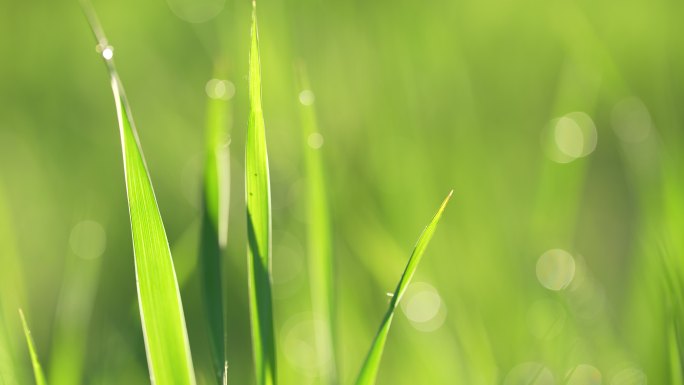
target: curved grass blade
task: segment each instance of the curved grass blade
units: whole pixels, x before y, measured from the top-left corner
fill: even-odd
[[[257,385],[271,385],[276,383],[276,365],[271,284],[271,217],[270,186],[264,122],[261,100],[261,82],[256,11],[256,5],[253,1],[249,71],[249,95],[250,107],[248,128],[246,142],[246,192],[248,247],[248,274],[251,328],[254,359]]]
[[[319,132],[316,116],[313,105],[313,93],[310,88],[308,77],[302,65],[299,76],[299,96],[303,138],[305,145],[307,226],[309,276],[312,306],[312,313],[318,322],[314,322],[318,365],[323,383],[330,384],[337,383],[336,363],[334,337],[334,324],[335,314],[332,245],[327,195],[322,156],[320,150],[323,138]]]
[[[420,236],[415,246],[390,302],[389,307],[368,353],[355,385],[373,385],[375,382],[382,355],[395,310],[414,274],[426,248],[433,235],[441,216],[453,193],[453,189],[445,199],[432,219]]]
[[[207,110],[205,157],[200,245],[200,264],[202,275],[202,286],[205,309],[208,319],[214,368],[220,384],[227,384],[226,339],[225,327],[226,311],[223,296],[223,266],[221,259],[227,242],[230,192],[230,173],[229,128],[231,120],[229,100],[230,93],[227,87],[233,85],[226,81],[218,80],[218,76],[207,84],[208,95]],[[217,76],[222,72],[217,69]]]
[[[168,242],[149,175],[124,91],[113,61],[113,48],[109,46],[92,8],[83,2],[83,7],[98,42],[98,47],[109,71],[112,90],[114,96],[121,138],[126,186],[135,261],[136,278],[140,312],[150,376],[153,384],[195,384],[194,372],[181,300]]]
[[[20,308],[19,310],[20,316],[30,355],[36,382],[37,385],[46,385],[47,383],[41,366],[36,352],[34,342],[23,312]]]

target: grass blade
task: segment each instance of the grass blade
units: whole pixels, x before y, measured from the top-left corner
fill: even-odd
[[[220,383],[227,384],[226,341],[225,325],[226,309],[223,298],[223,266],[221,260],[226,244],[228,229],[228,220],[230,191],[230,162],[229,143],[230,107],[227,101],[233,92],[227,88],[233,85],[228,82],[213,78],[207,85],[208,100],[207,105],[206,139],[202,211],[200,245],[200,261],[204,306],[207,314],[211,339],[212,356],[216,374]]]
[[[134,251],[136,278],[140,312],[150,376],[153,384],[195,384],[194,372],[181,300],[168,241],[149,175],[124,91],[113,61],[113,48],[109,46],[94,12],[87,4],[83,3],[85,11],[97,40],[99,49],[109,70],[111,85],[114,96],[121,138],[124,166],[124,171]]]
[[[30,331],[25,318],[23,311],[19,309],[20,316],[30,355],[36,382],[37,385],[46,385],[47,383],[41,366],[36,352],[34,342]]]
[[[355,385],[373,385],[375,382],[385,344],[393,317],[395,310],[414,274],[428,244],[433,235],[442,214],[452,195],[453,189],[445,199],[432,219],[420,236],[415,246],[390,302],[389,308],[384,317],[374,340],[368,353]]]
[[[309,276],[313,316],[318,322],[314,322],[318,364],[320,374],[324,383],[333,384],[337,382],[336,365],[333,325],[335,314],[332,245],[327,195],[322,156],[320,150],[323,138],[319,132],[316,116],[313,105],[314,99],[309,83],[307,75],[302,65],[300,69],[299,98],[303,137],[305,143],[307,226]]]
[[[249,71],[249,95],[250,107],[248,128],[246,142],[246,192],[248,247],[248,272],[252,341],[257,385],[270,385],[276,383],[276,366],[271,285],[271,216],[270,187],[264,121],[261,102],[261,82],[256,10],[256,5],[253,1]]]

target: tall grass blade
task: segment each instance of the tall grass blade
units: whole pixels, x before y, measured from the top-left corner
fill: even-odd
[[[40,363],[36,352],[34,342],[29,328],[26,321],[23,311],[19,308],[19,312],[26,340],[30,355],[35,378],[36,384],[39,385],[46,385],[47,383]]]
[[[306,200],[309,277],[313,315],[315,319],[315,334],[318,364],[320,375],[324,383],[333,384],[337,382],[337,376],[334,337],[334,324],[335,314],[332,245],[327,193],[321,149],[323,138],[319,131],[315,111],[313,106],[314,98],[305,69],[301,65],[299,77],[299,96],[306,169]]]
[[[261,100],[261,80],[256,11],[256,5],[253,1],[249,71],[249,100],[250,104],[249,119],[246,143],[246,192],[248,247],[248,275],[251,325],[253,349],[257,385],[271,385],[276,383],[276,365],[271,284],[271,216],[270,187],[264,121]]]
[[[389,308],[382,321],[381,325],[371,346],[356,382],[356,385],[373,385],[375,382],[382,355],[395,310],[414,274],[426,248],[435,231],[438,223],[452,195],[453,189],[445,199],[432,219],[420,236],[415,246],[390,302]]]
[[[220,384],[227,384],[226,341],[225,325],[226,311],[223,296],[223,265],[221,260],[226,244],[228,229],[228,220],[230,191],[230,159],[229,146],[230,106],[227,101],[228,97],[227,82],[213,78],[207,85],[208,89],[205,156],[202,212],[200,242],[200,262],[204,303],[208,319],[214,368]],[[217,76],[222,71],[217,70]]]
[[[139,305],[150,376],[153,384],[195,384],[194,372],[181,300],[168,241],[149,175],[124,91],[113,61],[113,48],[109,45],[92,8],[83,1],[83,7],[98,42],[98,46],[109,72],[116,108],[120,131],[124,165],[124,170],[134,251],[136,277]]]

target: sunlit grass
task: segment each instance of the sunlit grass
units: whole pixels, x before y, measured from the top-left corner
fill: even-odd
[[[18,310],[20,315],[23,328],[30,356],[34,374],[36,385],[45,385],[47,384],[40,361],[38,357],[33,339],[28,325],[22,310]]]
[[[256,3],[253,3],[249,68],[249,120],[247,132],[245,169],[246,179],[246,195],[248,250],[248,272],[251,328],[254,360],[257,385],[268,385],[275,384],[277,380],[276,369],[276,357],[271,283],[271,199],[270,182],[261,92],[261,65],[260,61],[256,9]]]
[[[108,42],[91,7],[84,1],[83,6],[97,40],[98,48],[109,72],[119,125],[124,165],[124,171],[135,260],[139,306],[150,376],[152,383],[196,384],[195,376],[180,295],[168,241],[135,127],[123,88],[114,64],[113,49]]]
[[[452,195],[453,190],[445,199],[432,219],[418,239],[404,271],[393,294],[391,296],[389,307],[384,317],[366,358],[361,368],[360,373],[356,381],[356,385],[371,385],[375,384],[377,374],[380,367],[380,363],[392,321],[395,311],[411,280],[417,269],[418,265],[422,258],[426,248],[435,232],[438,223]]]

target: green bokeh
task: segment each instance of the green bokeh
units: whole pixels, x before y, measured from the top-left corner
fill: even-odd
[[[374,1],[263,0],[258,3],[264,108],[272,185],[275,318],[280,378],[286,384],[314,384],[307,313],[310,308],[305,262],[304,164],[295,66],[300,60],[307,66],[322,135],[333,231],[338,297],[338,344],[342,384],[353,381],[373,337],[416,238],[450,188],[455,193],[414,280],[432,285],[442,298],[444,324],[435,331],[420,331],[400,311],[389,337],[378,384],[517,384],[531,366],[515,367],[528,361],[545,365],[558,383],[579,363],[598,368],[605,384],[620,384],[633,368],[645,372],[649,384],[681,384],[672,351],[684,343],[681,299],[684,246],[684,53],[683,2],[661,0],[593,1],[554,0]],[[108,78],[77,1],[0,0],[0,335],[0,344],[6,338],[20,383],[30,383],[30,366],[15,307],[23,307],[48,378],[58,360],[51,356],[62,324],[73,339],[84,341],[83,384],[145,383],[148,377],[136,296],[134,268],[117,123]],[[94,5],[109,38],[129,98],[178,269],[193,267],[197,241],[206,102],[205,86],[219,57],[228,62],[228,78],[236,87],[233,103],[231,211],[227,253],[228,351],[230,384],[249,384],[253,376],[248,317],[243,172],[248,90],[247,74],[251,2],[226,0],[222,13],[204,24],[190,24],[173,13],[165,1],[95,1]],[[597,147],[590,155],[567,163],[555,163],[545,151],[551,122],[576,110],[589,115],[596,127]],[[182,294],[199,383],[211,383],[212,378],[197,276],[190,273]],[[536,272],[538,258],[549,249],[566,249],[575,258],[575,278],[566,289],[554,293],[541,285]],[[95,265],[74,255],[70,240],[73,227],[83,220],[95,220],[106,230],[106,249]],[[649,135],[637,143],[621,140],[620,127],[645,115],[622,116],[635,105],[645,107]],[[629,110],[619,107],[625,99],[637,100]],[[544,371],[534,384],[547,384]],[[83,312],[64,310],[72,302]]]

